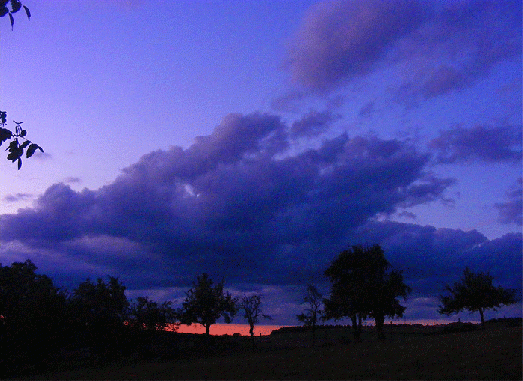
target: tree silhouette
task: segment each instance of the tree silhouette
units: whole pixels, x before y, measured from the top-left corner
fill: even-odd
[[[163,330],[170,323],[174,322],[175,316],[174,310],[171,307],[171,302],[166,302],[159,304],[145,297],[138,297],[137,300],[131,303],[128,316],[129,320],[128,322],[132,327],[145,330]]]
[[[301,322],[303,322],[306,327],[310,327],[312,330],[313,342],[313,346],[315,346],[316,338],[316,329],[318,321],[323,317],[323,310],[321,309],[322,303],[322,295],[313,284],[308,284],[306,294],[303,301],[309,305],[302,314],[297,315],[297,319]]]
[[[272,318],[270,315],[262,314],[261,305],[261,297],[258,295],[252,295],[250,296],[244,296],[239,304],[239,308],[244,311],[244,318],[247,319],[250,328],[249,332],[253,341],[253,347],[254,345],[254,326],[258,323],[260,315],[264,318],[271,320]]]
[[[361,330],[361,319],[369,316],[374,319],[379,339],[384,339],[383,329],[385,316],[402,316],[405,309],[398,301],[398,297],[406,298],[411,289],[403,281],[403,277],[400,271],[390,269],[390,264],[386,259],[382,249],[378,244],[371,247],[354,246],[342,252],[327,269],[325,273],[332,283],[330,298],[325,301],[326,314],[328,318],[334,318],[351,317],[355,340],[360,340]]]
[[[65,295],[55,286],[50,278],[36,273],[37,267],[28,259],[24,262],[15,262],[10,266],[0,266],[0,378],[4,378],[11,372],[20,372],[29,369],[33,366],[45,364],[47,357],[57,350],[62,338],[65,304]]]
[[[446,289],[451,295],[440,296],[441,303],[438,312],[442,314],[449,315],[465,310],[472,312],[480,312],[482,328],[484,325],[484,311],[490,309],[495,310],[503,305],[509,305],[516,302],[515,293],[515,289],[505,289],[501,287],[496,287],[492,285],[493,277],[488,273],[474,273],[467,267],[464,271],[461,280],[455,283],[453,287],[446,285]]]
[[[80,284],[77,289],[74,290],[69,302],[71,317],[74,321],[78,335],[82,336],[83,341],[105,360],[116,355],[119,349],[119,340],[123,334],[124,324],[127,317],[127,313],[129,304],[125,295],[125,286],[115,277],[109,276],[107,284],[102,278],[98,278],[96,283],[88,279]]]
[[[228,293],[224,293],[223,287],[224,283],[223,281],[213,286],[213,280],[205,273],[197,277],[197,281],[187,293],[186,298],[179,313],[181,323],[189,325],[193,323],[198,323],[206,327],[206,335],[209,335],[210,326],[216,323],[217,319],[223,316],[226,323],[230,323],[237,312],[237,300]]]

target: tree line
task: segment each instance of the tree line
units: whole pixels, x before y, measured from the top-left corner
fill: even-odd
[[[82,350],[107,361],[125,354],[125,349],[133,345],[132,338],[139,334],[164,332],[168,325],[190,324],[197,323],[203,325],[208,337],[212,326],[222,317],[229,324],[240,311],[249,324],[254,346],[254,327],[262,319],[272,319],[269,315],[262,314],[261,295],[251,294],[236,298],[224,289],[224,280],[215,284],[208,274],[199,275],[187,293],[181,308],[173,309],[171,302],[159,303],[145,296],[130,300],[125,295],[126,287],[115,277],[99,278],[95,281],[87,279],[71,291],[56,287],[50,277],[36,273],[37,267],[28,260],[0,267],[0,377],[21,374],[44,364],[61,353]],[[312,329],[314,346],[316,327],[327,320],[350,319],[355,342],[361,341],[362,320],[373,318],[379,339],[385,339],[383,330],[385,317],[403,317],[406,307],[400,304],[400,298],[405,300],[412,289],[404,283],[401,271],[392,268],[379,244],[371,247],[353,246],[339,254],[324,272],[331,284],[330,295],[324,299],[314,285],[308,285],[304,301],[307,307],[296,319]],[[484,311],[516,302],[515,290],[492,286],[493,277],[486,273],[475,273],[466,268],[460,281],[451,286],[446,285],[446,295],[440,296],[439,312],[448,315],[465,310],[479,313],[484,325]]]
[[[331,288],[329,297],[324,299],[314,285],[308,285],[304,302],[307,306],[304,312],[296,316],[299,321],[311,328],[313,335],[313,346],[315,341],[315,331],[318,324],[331,319],[338,320],[346,318],[350,319],[355,341],[361,341],[362,321],[372,317],[379,340],[384,340],[384,318],[403,317],[406,307],[400,304],[400,298],[405,300],[413,290],[404,283],[402,272],[393,268],[385,257],[383,249],[378,245],[367,247],[357,244],[340,253],[325,271],[325,276],[330,280]],[[446,294],[440,295],[438,312],[448,316],[462,311],[479,312],[482,328],[485,324],[484,311],[491,309],[495,310],[504,305],[516,303],[516,290],[493,286],[493,277],[487,273],[475,273],[465,267],[461,279],[452,286],[445,286]]]

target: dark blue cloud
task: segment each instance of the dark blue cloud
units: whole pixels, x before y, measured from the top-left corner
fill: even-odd
[[[398,205],[414,205],[439,199],[449,181],[444,179],[430,178],[424,170],[430,158],[402,141],[358,137],[350,138],[345,134],[324,142],[320,147],[292,155],[285,152],[289,144],[289,128],[276,116],[260,114],[234,115],[227,116],[211,135],[197,138],[195,143],[185,150],[179,147],[150,153],[128,168],[112,183],[97,190],[74,191],[66,184],[54,184],[38,199],[35,208],[22,210],[18,214],[0,216],[0,237],[3,242],[18,241],[33,249],[43,247],[119,271],[135,272],[135,260],[114,259],[110,247],[126,244],[147,255],[157,256],[152,266],[162,263],[157,282],[193,277],[195,273],[206,271],[226,274],[235,279],[254,277],[258,280],[284,282],[293,274],[317,273],[317,268],[322,261],[316,257],[327,246],[336,247],[356,228],[378,213],[393,213]],[[294,272],[291,257],[303,263],[302,270]],[[94,243],[101,237],[109,243],[105,246]],[[102,255],[106,246],[108,255]]]
[[[311,111],[300,119],[293,122],[291,128],[291,132],[293,136],[298,137],[302,136],[309,137],[314,137],[319,135],[326,131],[334,121],[342,117],[339,115],[333,115],[332,112],[328,111],[319,112],[315,111]]]
[[[287,64],[292,74],[294,80],[316,91],[328,91],[349,80],[369,73],[376,69],[397,40],[407,35],[421,24],[426,16],[423,7],[419,2],[406,0],[390,2],[377,0],[364,2],[352,1],[324,1],[313,6],[306,16],[290,48]]]
[[[504,61],[521,62],[521,3],[517,1],[498,1],[494,2],[478,1],[443,2],[421,1],[364,1],[339,0],[319,2],[308,12],[289,49],[287,65],[294,80],[312,91],[325,93],[386,67],[393,67],[399,63],[404,68],[394,91],[396,100],[401,103],[410,103],[461,90],[474,84],[480,79],[486,77],[497,64]]]
[[[477,126],[468,129],[458,126],[448,130],[440,131],[440,136],[434,139],[429,142],[429,147],[435,151],[437,161],[441,163],[459,163],[477,161],[489,162],[493,163],[498,162],[508,162],[517,163],[521,162],[522,156],[522,131],[521,126],[511,126],[497,127]]]
[[[522,226],[522,215],[523,209],[522,196],[523,192],[522,183],[522,178],[519,178],[515,186],[511,190],[507,192],[508,201],[500,203],[496,203],[495,206],[499,212],[499,216],[498,221],[502,223],[508,224],[513,223],[519,226]]]

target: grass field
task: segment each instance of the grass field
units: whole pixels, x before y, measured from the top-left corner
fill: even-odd
[[[348,329],[343,328],[318,331],[316,348],[311,347],[311,336],[309,332],[292,332],[256,338],[256,348],[252,348],[250,338],[242,337],[226,338],[233,347],[223,353],[189,356],[177,360],[118,364],[91,369],[82,369],[58,373],[52,373],[36,378],[43,379],[453,379],[479,380],[484,379],[522,379],[522,328],[499,325],[492,325],[483,330],[447,333],[433,327],[387,327],[387,341],[378,341],[371,327],[364,331],[362,343],[351,342]]]

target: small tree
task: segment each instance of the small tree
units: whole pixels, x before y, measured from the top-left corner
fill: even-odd
[[[261,297],[258,295],[253,295],[251,296],[244,296],[241,301],[239,307],[241,309],[244,311],[244,318],[247,319],[248,323],[250,327],[249,333],[253,339],[253,346],[254,344],[254,330],[255,324],[258,324],[260,314],[263,318],[271,320],[272,318],[270,315],[262,314],[261,305]]]
[[[230,323],[237,312],[236,304],[237,300],[228,293],[224,293],[223,287],[224,281],[213,286],[213,280],[205,273],[197,277],[197,281],[188,292],[179,315],[181,323],[189,325],[193,323],[198,323],[206,327],[206,335],[209,335],[210,326],[216,323],[217,319],[223,316],[226,323]]]
[[[315,334],[318,321],[323,317],[323,310],[321,309],[322,303],[322,295],[317,289],[314,285],[310,284],[307,287],[307,292],[304,298],[304,302],[308,304],[308,306],[303,313],[297,315],[297,319],[301,322],[307,327],[310,327],[312,331],[313,341],[313,346],[315,346],[316,336]]]
[[[488,273],[473,273],[469,268],[465,268],[462,278],[451,287],[447,284],[446,289],[451,295],[440,296],[441,303],[438,312],[442,314],[449,315],[459,312],[463,310],[467,310],[472,313],[478,311],[480,314],[482,328],[484,325],[484,311],[490,309],[495,310],[503,305],[509,305],[516,302],[514,289],[505,289],[501,287],[496,287],[492,285],[493,277]]]

